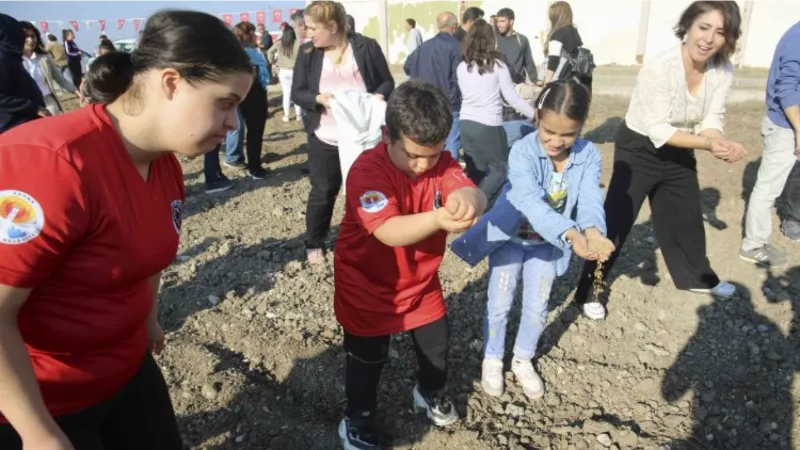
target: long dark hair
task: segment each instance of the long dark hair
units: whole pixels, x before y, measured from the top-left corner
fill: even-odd
[[[38,54],[45,54],[47,53],[41,38],[41,35],[38,29],[31,23],[27,21],[20,21],[19,23],[24,31],[26,36],[33,36],[36,40],[36,45],[34,48],[34,52]]]
[[[135,76],[152,70],[171,68],[179,72],[188,83],[216,82],[224,75],[237,72],[252,73],[252,64],[249,57],[238,40],[219,18],[206,13],[182,10],[167,10],[157,12],[149,18],[140,38],[138,47],[131,53],[113,52],[97,59],[95,63],[106,58],[97,71],[93,86],[97,98],[101,98],[110,104],[128,91],[136,92]]]
[[[683,12],[677,24],[674,28],[675,34],[679,39],[683,39],[699,16],[715,10],[719,12],[723,17],[723,22],[725,43],[714,58],[718,61],[728,61],[735,52],[737,42],[741,35],[741,16],[738,4],[734,1],[695,1]]]
[[[502,56],[497,49],[496,38],[493,27],[483,19],[478,19],[473,24],[466,36],[462,48],[462,57],[467,66],[467,69],[471,71],[474,64],[478,67],[478,73],[482,75],[488,72],[493,72],[495,66],[501,60]]]
[[[281,50],[284,55],[290,58],[292,57],[292,52],[294,48],[294,45],[297,39],[296,37],[296,33],[293,27],[287,25],[283,30],[282,35],[280,39],[281,43]]]

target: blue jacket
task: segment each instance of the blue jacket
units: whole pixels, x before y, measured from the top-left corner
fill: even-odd
[[[38,118],[38,111],[45,106],[42,94],[36,83],[23,66],[22,55],[25,39],[24,30],[17,20],[5,14],[0,14],[0,133],[25,122]]]
[[[252,63],[258,70],[258,80],[263,89],[267,91],[270,83],[271,73],[267,66],[266,60],[262,53],[256,47],[245,47],[246,52],[250,58]]]
[[[546,188],[552,175],[552,162],[538,141],[538,132],[533,132],[521,139],[512,147],[509,159],[509,179],[492,208],[479,221],[475,226],[468,230],[452,243],[451,250],[473,267],[496,249],[503,245],[516,235],[520,226],[527,219],[533,229],[556,248],[555,271],[560,276],[567,272],[573,249],[561,238],[571,227],[581,231],[593,227],[606,234],[605,216],[603,204],[603,194],[600,184],[602,165],[601,154],[589,140],[579,139],[574,144],[564,172],[564,179],[567,185],[567,202],[562,214],[556,211],[546,202]]]
[[[784,128],[792,128],[785,115],[784,109],[791,106],[800,105],[800,22],[794,25],[783,35],[776,47],[768,76],[766,93],[767,113],[770,120],[777,125]]]
[[[407,76],[425,81],[440,88],[450,101],[454,113],[458,113],[461,108],[461,94],[457,80],[457,69],[462,59],[460,42],[451,35],[441,32],[422,44],[408,56],[404,64],[404,71]]]

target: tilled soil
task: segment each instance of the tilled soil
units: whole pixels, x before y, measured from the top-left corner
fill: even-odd
[[[663,261],[645,206],[612,276],[608,320],[598,323],[582,318],[571,300],[580,264],[575,261],[569,274],[558,280],[551,297],[551,312],[535,363],[547,386],[544,398],[529,402],[508,372],[506,395],[497,399],[482,394],[479,384],[481,365],[481,322],[486,296],[486,262],[473,270],[449,253],[440,269],[452,324],[450,387],[462,420],[446,429],[435,429],[411,409],[416,363],[410,339],[405,335],[395,336],[379,390],[380,416],[391,449],[793,449],[798,441],[794,374],[799,365],[798,336],[793,327],[800,300],[800,261],[795,246],[776,231],[774,244],[791,255],[788,267],[770,272],[737,259],[746,196],[752,188],[761,151],[759,127],[764,108],[759,104],[740,104],[729,107],[727,130],[750,149],[750,161],[729,165],[698,151],[698,165],[707,229],[709,258],[721,277],[735,283],[740,292],[730,301],[675,290]],[[282,123],[278,112],[268,123],[264,161],[273,173],[264,181],[252,181],[226,168],[236,183],[234,190],[210,196],[203,193],[202,158],[184,162],[187,185],[187,204],[180,255],[166,273],[161,302],[161,320],[168,334],[168,347],[158,359],[168,382],[188,448],[196,449],[338,449],[336,430],[344,401],[342,335],[332,312],[332,264],[314,269],[305,264],[302,237],[309,182],[300,170],[305,160],[305,138],[299,122]],[[613,134],[625,111],[626,99],[597,96],[586,132],[604,151],[604,184],[609,180],[613,159]],[[514,337],[518,315],[512,315],[509,339]],[[342,218],[341,196],[333,222]]]

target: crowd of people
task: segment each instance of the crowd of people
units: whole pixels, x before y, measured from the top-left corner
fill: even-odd
[[[545,63],[537,70],[527,38],[514,30],[514,11],[504,7],[488,22],[480,8],[467,8],[460,21],[451,11],[437,16],[438,35],[421,43],[416,32],[404,68],[410,80],[396,86],[379,43],[359,33],[340,2],[315,1],[291,17],[275,43],[265,30],[245,21],[230,29],[214,15],[173,9],[151,15],[132,54],[108,49],[69,83],[34,27],[0,13],[0,399],[0,448],[14,450],[182,449],[182,444],[168,388],[153,356],[163,350],[165,337],[157,320],[161,272],[177,257],[185,198],[183,174],[178,158],[204,156],[207,191],[214,192],[230,188],[218,158],[224,142],[226,166],[246,169],[253,180],[270,176],[260,163],[269,89],[276,63],[283,90],[283,120],[290,121],[292,104],[307,136],[309,192],[306,216],[306,250],[309,264],[323,264],[336,199],[343,184],[345,208],[333,257],[335,317],[344,332],[346,409],[337,430],[345,449],[379,449],[381,432],[376,419],[378,385],[393,333],[410,333],[419,362],[418,383],[411,393],[414,407],[439,427],[459,420],[447,389],[450,325],[438,272],[450,233],[460,234],[449,248],[470,266],[489,259],[481,387],[488,396],[503,395],[506,329],[518,284],[524,284],[521,316],[510,368],[528,399],[543,397],[546,384],[533,365],[553,282],[566,273],[573,254],[585,262],[575,299],[588,319],[605,319],[607,303],[590,289],[597,262],[604,263],[604,277],[611,270],[646,197],[650,202],[654,229],[676,288],[719,297],[733,297],[735,286],[718,279],[706,254],[695,149],[734,165],[748,152],[724,133],[725,102],[734,80],[731,59],[741,32],[740,8],[732,1],[695,1],[682,14],[675,28],[676,45],[641,68],[625,118],[616,133],[613,172],[604,201],[601,185],[602,154],[582,133],[591,112],[592,59],[573,23],[569,3],[552,3]],[[786,259],[769,244],[771,208],[798,164],[800,113],[800,23],[779,42],[767,86],[768,113],[762,126],[766,148],[748,210],[740,257],[761,264],[778,265]],[[337,97],[359,96],[386,103],[381,142],[360,154],[345,177],[340,169],[340,150],[348,144],[334,113]],[[63,115],[54,94],[57,88],[83,96],[87,105]],[[797,208],[783,223],[784,234],[798,240]],[[66,70],[79,47],[65,34]],[[800,187],[786,186],[795,209]],[[509,106],[525,119],[508,120]]]

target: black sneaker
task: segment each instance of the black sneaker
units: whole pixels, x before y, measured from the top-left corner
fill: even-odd
[[[228,190],[232,188],[233,184],[230,180],[226,178],[221,179],[216,181],[206,183],[206,187],[205,191],[207,194],[211,194],[221,192]]]
[[[249,171],[249,175],[252,179],[257,180],[262,180],[266,178],[268,174],[268,171],[262,167],[257,167],[259,168],[252,169]]]
[[[445,426],[456,422],[459,418],[451,399],[446,395],[439,395],[429,396],[423,395],[419,388],[418,384],[413,391],[413,403],[415,412],[425,411],[428,418],[437,426]]]
[[[347,417],[343,418],[338,427],[338,433],[342,441],[343,448],[346,450],[375,450],[379,448],[380,443],[377,434],[375,430],[373,412],[362,412],[358,418],[353,418]]]
[[[244,162],[238,161],[232,162],[224,161],[221,163],[227,167],[234,169],[239,170],[246,168],[246,164]]]

